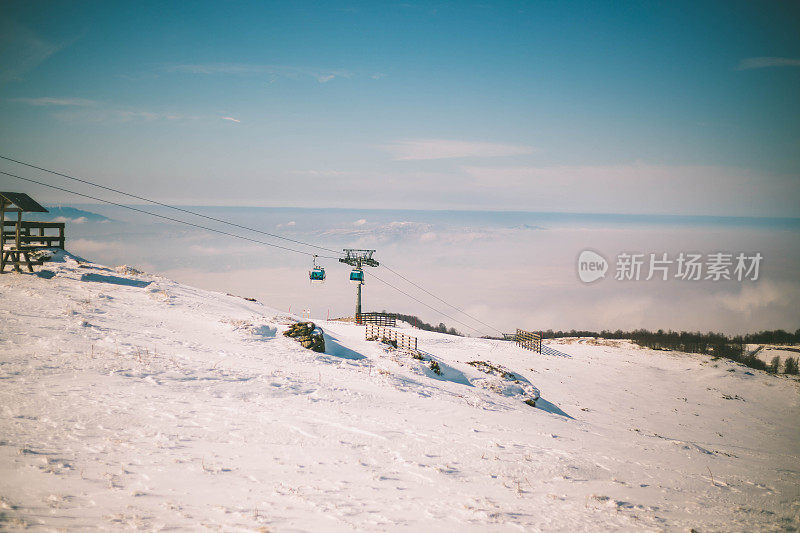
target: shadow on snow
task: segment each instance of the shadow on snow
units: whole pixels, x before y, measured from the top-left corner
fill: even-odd
[[[146,281],[134,280],[117,276],[111,276],[92,273],[82,274],[80,281],[86,281],[107,283],[111,284],[135,287],[141,288],[150,285],[151,281]]]
[[[342,345],[333,337],[327,333],[323,333],[325,342],[325,354],[345,359],[354,360],[361,360],[366,358],[364,355]]]
[[[554,404],[540,397],[540,398],[536,400],[535,407],[538,409],[540,409],[552,414],[563,416],[570,419],[575,419],[569,415]]]

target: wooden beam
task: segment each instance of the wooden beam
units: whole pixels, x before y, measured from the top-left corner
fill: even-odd
[[[21,210],[17,212],[16,234],[16,247],[19,248],[20,244],[20,236],[22,221],[22,212]]]
[[[22,210],[20,209],[17,213],[16,236],[16,243],[15,248],[18,249],[21,247],[20,237],[22,218]],[[15,257],[14,264],[15,270],[20,273],[21,271],[19,264],[19,257],[18,253]]]

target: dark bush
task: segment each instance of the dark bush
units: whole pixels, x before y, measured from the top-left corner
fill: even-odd
[[[763,361],[759,359],[753,354],[749,354],[740,358],[739,361],[740,362],[748,367],[760,370],[767,370],[767,364]]]

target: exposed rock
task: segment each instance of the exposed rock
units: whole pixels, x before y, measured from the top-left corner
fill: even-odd
[[[290,326],[284,333],[285,336],[295,338],[304,348],[314,350],[312,351],[323,353],[325,350],[325,344],[323,330],[315,325],[313,322],[299,322]]]

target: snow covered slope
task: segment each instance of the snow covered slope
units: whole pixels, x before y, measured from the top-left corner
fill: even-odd
[[[449,336],[406,328],[418,338],[425,361],[364,338],[364,329],[351,324],[318,322],[326,334],[326,354],[313,353],[281,334],[294,317],[237,297],[200,290],[124,268],[110,269],[61,254],[38,275],[0,275],[0,529],[140,530],[307,531],[391,530],[422,531],[759,530],[800,528],[800,410],[797,381],[701,356],[644,350],[623,342],[599,342],[583,339],[550,345],[550,355],[533,354],[507,342]],[[522,402],[537,390],[542,395],[534,407]],[[431,359],[439,364],[441,376],[431,370]]]

